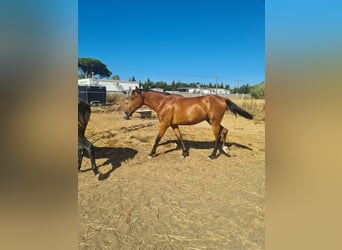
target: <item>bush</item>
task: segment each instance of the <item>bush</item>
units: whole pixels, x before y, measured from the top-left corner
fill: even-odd
[[[111,104],[115,104],[123,102],[127,99],[127,96],[125,94],[117,93],[107,93],[106,98],[107,99],[107,103]]]
[[[251,87],[250,88],[250,93],[253,98],[260,99],[265,98],[265,84],[263,81],[262,83],[255,85]]]

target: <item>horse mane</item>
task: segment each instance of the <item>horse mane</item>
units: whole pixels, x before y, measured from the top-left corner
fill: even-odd
[[[149,89],[139,89],[140,91],[151,92],[157,93],[165,95],[171,95],[171,93],[166,92],[162,92]]]

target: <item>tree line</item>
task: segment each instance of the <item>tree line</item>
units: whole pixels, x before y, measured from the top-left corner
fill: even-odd
[[[149,88],[158,88],[163,89],[167,91],[175,91],[181,88],[221,88],[229,90],[230,89],[229,85],[225,85],[222,83],[215,85],[217,84],[208,83],[210,84],[205,84],[198,82],[184,83],[186,82],[177,81],[173,80],[170,84],[164,81],[158,81],[154,82],[148,78],[142,83],[140,80],[139,83],[140,87],[148,89]]]
[[[257,98],[265,98],[265,84],[266,83],[262,82],[256,85],[251,86],[248,84],[243,84],[240,86],[230,89],[230,86],[228,84],[220,83],[219,84],[213,83],[206,84],[198,82],[187,83],[179,81],[173,81],[169,84],[163,81],[157,81],[155,82],[148,78],[143,82],[139,81],[139,86],[146,89],[153,88],[158,88],[162,89],[166,91],[175,91],[181,88],[219,88],[229,90],[233,93],[251,94],[252,97]],[[101,78],[107,78],[111,77],[111,79],[116,80],[120,80],[120,76],[116,75],[112,76],[112,72],[108,69],[106,65],[99,60],[94,58],[78,58],[78,78],[90,78],[93,76]],[[129,81],[136,81],[135,77],[133,76],[129,78]]]

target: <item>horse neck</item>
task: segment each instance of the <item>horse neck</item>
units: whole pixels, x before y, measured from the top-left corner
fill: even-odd
[[[145,91],[144,93],[143,91],[144,103],[144,104],[148,106],[155,111],[158,112],[159,108],[160,105],[162,100],[166,97],[164,94],[150,91]]]

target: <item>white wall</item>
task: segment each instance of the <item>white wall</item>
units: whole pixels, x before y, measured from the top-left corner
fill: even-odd
[[[95,79],[91,78],[87,78],[85,79],[79,79],[78,81],[78,85],[97,86],[106,86],[107,93],[108,92],[112,92],[112,91],[116,92],[120,92],[124,91],[129,92],[127,91],[135,89],[135,87],[139,87],[139,83],[137,82],[127,81],[115,80]]]

